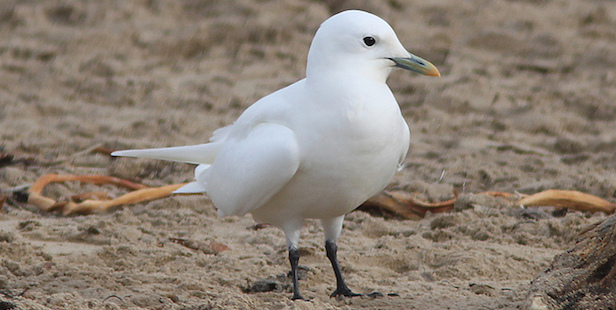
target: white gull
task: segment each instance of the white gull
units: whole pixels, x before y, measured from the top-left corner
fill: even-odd
[[[335,272],[337,287],[332,296],[356,296],[345,283],[338,264],[336,242],[341,232],[344,216],[372,196],[383,190],[406,157],[410,141],[409,129],[386,80],[393,67],[400,67],[425,75],[440,76],[438,70],[429,62],[411,54],[403,47],[390,25],[379,17],[363,11],[352,10],[339,13],[323,22],[314,37],[308,55],[306,78],[264,97],[245,110],[233,124],[215,131],[209,143],[196,145],[154,149],[117,151],[111,155],[159,159],[197,164],[195,171],[195,181],[177,190],[176,193],[207,193],[221,216],[252,214],[254,220],[260,223],[269,223],[282,229],[286,236],[293,281],[293,299],[302,299],[297,282],[297,270],[299,258],[298,246],[302,225],[307,218],[320,219],[324,230],[326,252]]]

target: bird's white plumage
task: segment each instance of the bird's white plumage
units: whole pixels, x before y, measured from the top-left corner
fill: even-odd
[[[358,11],[345,11],[325,21],[317,31],[309,52],[306,78],[261,99],[247,109],[234,124],[217,130],[208,144],[155,149],[118,151],[112,155],[162,159],[199,164],[195,174],[195,181],[178,190],[178,193],[207,192],[222,216],[252,213],[257,221],[268,222],[280,227],[293,226],[295,230],[305,218],[335,219],[342,216],[385,187],[405,157],[409,144],[409,131],[393,95],[385,82],[394,64],[389,58],[409,56],[392,29],[385,21],[369,13]],[[373,46],[366,46],[362,39],[367,36],[374,37],[378,42]]]
[[[301,226],[306,218],[321,218],[327,241],[335,242],[341,232],[343,216],[386,186],[406,156],[410,139],[409,130],[392,93],[385,82],[393,67],[400,67],[428,75],[438,75],[438,71],[432,64],[407,52],[390,26],[377,16],[361,11],[345,11],[325,20],[316,33],[308,54],[306,78],[262,98],[247,109],[234,124],[217,130],[208,144],[160,149],[119,151],[112,155],[165,159],[199,164],[195,172],[195,181],[178,190],[182,193],[206,191],[222,216],[251,213],[257,221],[270,223],[283,229],[290,249],[297,248]]]
[[[184,146],[136,150],[126,150],[113,152],[112,155],[117,156],[134,157],[165,160],[195,164],[207,164],[213,162],[218,152],[222,146],[222,143],[212,142],[213,143]]]

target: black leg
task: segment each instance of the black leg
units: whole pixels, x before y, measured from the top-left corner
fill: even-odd
[[[341,273],[337,258],[337,246],[335,242],[330,241],[326,241],[325,246],[327,255],[332,265],[336,278],[337,283],[337,287],[335,291],[331,295],[331,297],[343,296],[347,297],[360,296],[362,295],[354,293],[349,289],[344,280]]]
[[[289,247],[289,259],[291,267],[292,280],[293,284],[293,295],[292,300],[298,300],[296,299],[307,300],[303,298],[299,292],[298,277],[298,269],[299,257],[300,257],[298,248],[293,247]]]

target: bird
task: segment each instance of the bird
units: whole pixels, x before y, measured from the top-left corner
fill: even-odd
[[[320,219],[324,234],[326,255],[331,263],[336,280],[336,288],[330,297],[347,296],[360,296],[348,287],[341,272],[337,256],[337,242],[342,232],[344,216],[384,189],[402,165],[410,146],[410,131],[393,94],[386,82],[391,70],[397,67],[430,76],[440,76],[438,69],[430,62],[408,52],[400,42],[392,27],[384,20],[371,13],[358,10],[347,10],[336,14],[325,20],[317,29],[308,52],[305,77],[260,99],[248,107],[233,124],[215,130],[208,143],[194,145],[149,149],[116,151],[111,155],[156,159],[196,164],[194,180],[173,193],[206,193],[213,203],[219,217],[250,214],[257,223],[268,223],[284,231],[291,270],[293,300],[304,299],[299,289],[298,274],[300,233],[306,219]]]

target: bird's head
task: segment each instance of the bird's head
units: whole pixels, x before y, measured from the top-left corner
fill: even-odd
[[[433,76],[440,76],[439,72],[433,64],[408,52],[401,44],[392,28],[387,22],[375,15],[360,10],[349,10],[334,15],[321,24],[313,39],[308,56],[307,77],[317,75],[321,72],[335,70],[352,74],[366,74],[378,79],[385,80],[393,67],[400,67],[421,74]]]

